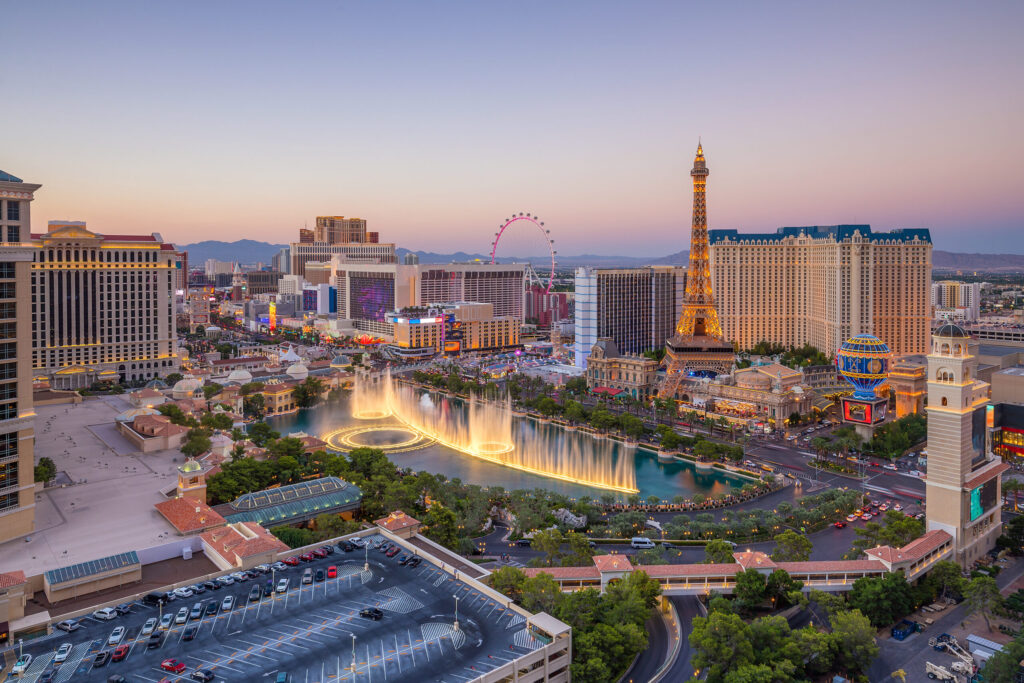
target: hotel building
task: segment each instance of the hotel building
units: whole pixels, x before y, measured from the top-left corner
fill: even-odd
[[[426,307],[410,307],[388,314],[387,321],[393,324],[394,350],[397,356],[419,355],[505,349],[520,345],[521,321],[515,317],[505,316],[495,316],[493,303],[453,302],[449,303],[436,303]]]
[[[30,292],[31,282],[32,248],[26,244],[30,228],[30,204],[39,185],[27,183],[0,170],[0,317],[0,543],[27,535],[34,531],[35,503],[34,460],[34,423],[31,356],[28,352],[32,345]]]
[[[368,263],[391,264],[396,263],[395,247],[394,243],[380,243],[378,233],[366,231],[366,220],[358,218],[346,218],[339,216],[321,216],[316,218],[316,228],[312,231],[300,231],[300,241],[290,244],[290,273],[302,276],[306,276],[306,264],[310,262],[329,262],[336,257],[349,261]]]
[[[934,318],[962,321],[976,321],[980,316],[980,310],[981,290],[980,283],[967,283],[955,281],[942,281],[931,284],[931,301],[934,311]]]
[[[878,233],[866,225],[782,227],[776,233],[741,234],[734,230],[709,230],[711,276],[724,338],[735,342],[739,349],[749,349],[762,340],[787,346],[811,345],[832,355],[843,341],[858,334],[873,334],[886,342],[895,355],[923,353],[927,352],[930,316],[931,240],[927,229],[907,229]]]
[[[639,268],[578,268],[575,274],[575,365],[584,369],[592,348],[602,338],[610,338],[620,354],[637,354],[664,347],[666,340],[674,334],[676,322],[685,296],[686,268],[673,266],[648,266]]]
[[[154,378],[177,371],[175,310],[176,252],[172,244],[164,243],[160,235],[105,235],[89,231],[84,222],[50,221],[47,233],[32,235],[33,257],[31,287],[32,363],[35,374],[48,378],[55,389],[79,389],[101,380],[127,382]]]

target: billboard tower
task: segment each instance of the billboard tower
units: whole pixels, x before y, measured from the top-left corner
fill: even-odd
[[[977,343],[959,325],[947,324],[937,329],[932,337],[932,350],[928,358],[928,463],[926,489],[927,529],[943,529],[954,537],[957,562],[966,567],[992,549],[1001,531],[1001,491],[1000,474],[1009,468],[990,452],[987,436],[988,384],[977,380]]]

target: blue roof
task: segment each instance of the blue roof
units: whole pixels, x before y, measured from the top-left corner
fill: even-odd
[[[899,229],[886,232],[873,232],[870,225],[835,225],[826,226],[781,227],[775,233],[740,233],[734,229],[717,229],[708,231],[709,243],[713,244],[728,239],[735,241],[780,241],[788,237],[796,237],[802,234],[812,238],[832,238],[839,242],[853,237],[854,232],[858,231],[872,242],[889,240],[910,241],[916,238],[931,243],[930,231],[924,228],[908,229]]]
[[[353,509],[361,504],[362,492],[358,487],[337,477],[322,477],[317,479],[243,495],[228,505],[237,512],[223,511],[225,519],[231,523],[249,521],[268,526],[306,520],[310,519],[322,513]]]
[[[129,566],[141,564],[135,551],[123,553],[52,570],[46,571],[45,576],[47,583],[52,586],[77,579],[107,572]]]
[[[0,171],[0,181],[21,183],[23,180],[1,170]]]

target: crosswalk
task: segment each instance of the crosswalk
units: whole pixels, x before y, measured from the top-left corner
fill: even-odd
[[[55,679],[55,683],[64,683],[71,680],[73,674],[79,663],[88,653],[92,643],[84,642],[86,643],[80,643],[74,646],[69,656],[60,669]]]
[[[424,604],[398,587],[391,587],[377,592],[377,595],[383,597],[379,605],[381,609],[386,609],[390,611],[402,614],[407,614],[423,607]]]

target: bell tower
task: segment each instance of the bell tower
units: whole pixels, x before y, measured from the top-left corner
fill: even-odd
[[[927,358],[928,417],[928,460],[926,490],[927,525],[929,530],[941,529],[953,535],[957,561],[965,567],[994,547],[996,539],[1001,532],[1001,475],[1008,467],[992,454],[987,438],[987,421],[989,401],[989,384],[977,380],[977,343],[959,326],[947,323],[935,331],[932,338],[932,349]]]

